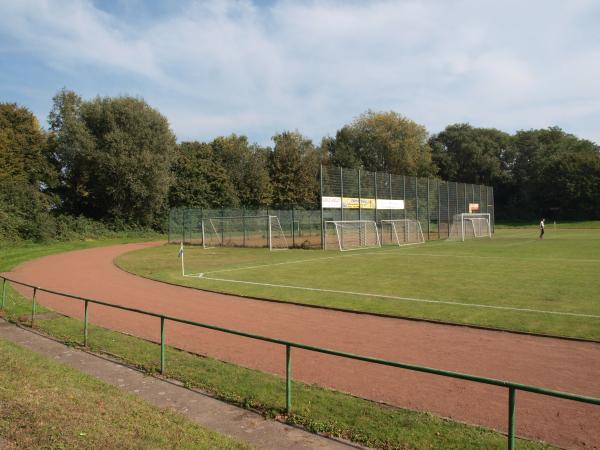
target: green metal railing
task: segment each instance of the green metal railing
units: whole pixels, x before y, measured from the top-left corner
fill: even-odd
[[[438,369],[359,355],[285,340],[272,338],[245,332],[179,318],[134,308],[118,305],[43,288],[1,276],[3,280],[2,293],[0,308],[5,308],[6,283],[9,282],[33,289],[32,300],[31,322],[33,326],[36,312],[36,296],[38,292],[44,292],[55,295],[84,302],[84,347],[88,344],[88,323],[89,319],[88,308],[90,303],[158,318],[160,319],[160,371],[164,374],[166,365],[165,356],[165,322],[169,321],[203,328],[285,346],[286,352],[285,370],[286,394],[286,412],[290,415],[292,407],[292,377],[291,373],[292,365],[291,355],[293,347],[300,349],[381,365],[388,366],[447,377],[501,387],[508,388],[508,449],[513,450],[515,445],[516,390],[596,405],[600,405],[600,398],[580,395],[497,379]]]

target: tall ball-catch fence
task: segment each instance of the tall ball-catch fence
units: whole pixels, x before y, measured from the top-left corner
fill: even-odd
[[[489,224],[492,234],[494,230],[494,197],[493,188],[488,186],[393,174],[330,166],[320,166],[320,208],[310,209],[289,208],[285,209],[217,208],[175,208],[170,211],[169,222],[169,242],[210,246],[268,247],[272,245],[274,236],[279,235],[277,245],[307,248],[336,248],[327,243],[338,238],[342,226],[327,226],[328,223],[350,221],[371,221],[377,225],[383,244],[397,243],[408,236],[413,236],[417,241],[451,238],[454,223],[461,214],[489,214]],[[274,218],[269,227],[269,217]]]

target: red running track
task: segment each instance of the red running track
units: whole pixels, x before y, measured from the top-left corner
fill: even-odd
[[[126,252],[158,243],[121,245],[70,252],[41,258],[22,265],[9,275],[21,281],[59,291],[258,334],[375,357],[518,382],[585,395],[600,396],[600,344],[541,337],[349,313],[261,301],[199,291],[152,281],[126,273],[113,265],[114,258]],[[293,377],[309,383],[316,383],[367,398],[413,409],[429,411],[445,417],[506,431],[508,394],[506,389],[375,365],[299,350],[293,350]],[[517,392],[517,435],[553,443],[563,447],[587,449],[600,447],[600,407],[525,393]],[[166,323],[167,344],[245,366],[280,375],[284,373],[285,349],[280,346],[178,324]],[[159,340],[159,320],[90,304],[90,321],[98,325],[155,340]],[[38,298],[42,304],[67,315],[83,318],[83,305],[79,302],[41,293]]]

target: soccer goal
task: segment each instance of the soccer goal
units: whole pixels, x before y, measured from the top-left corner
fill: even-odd
[[[491,238],[491,228],[490,213],[462,213],[454,216],[449,238],[451,240],[459,240],[464,241],[465,239],[485,237]]]
[[[399,246],[426,242],[425,241],[424,236],[420,222],[413,219],[398,219],[394,220],[381,220],[381,241],[383,245],[388,244],[394,244]]]
[[[218,246],[239,247],[267,247],[271,250],[279,250],[288,248],[288,243],[280,222],[278,216],[270,215],[263,216],[242,216],[216,217],[206,218],[202,220],[202,236],[204,248],[210,248]]]
[[[378,228],[375,221],[361,220],[349,220],[345,221],[325,221],[325,232],[324,249],[338,249],[342,251],[356,250],[380,247],[381,245]]]

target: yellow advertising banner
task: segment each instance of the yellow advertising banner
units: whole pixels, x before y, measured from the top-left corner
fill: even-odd
[[[376,205],[375,199],[361,198],[353,198],[344,197],[342,200],[342,207],[349,209],[375,209]]]

